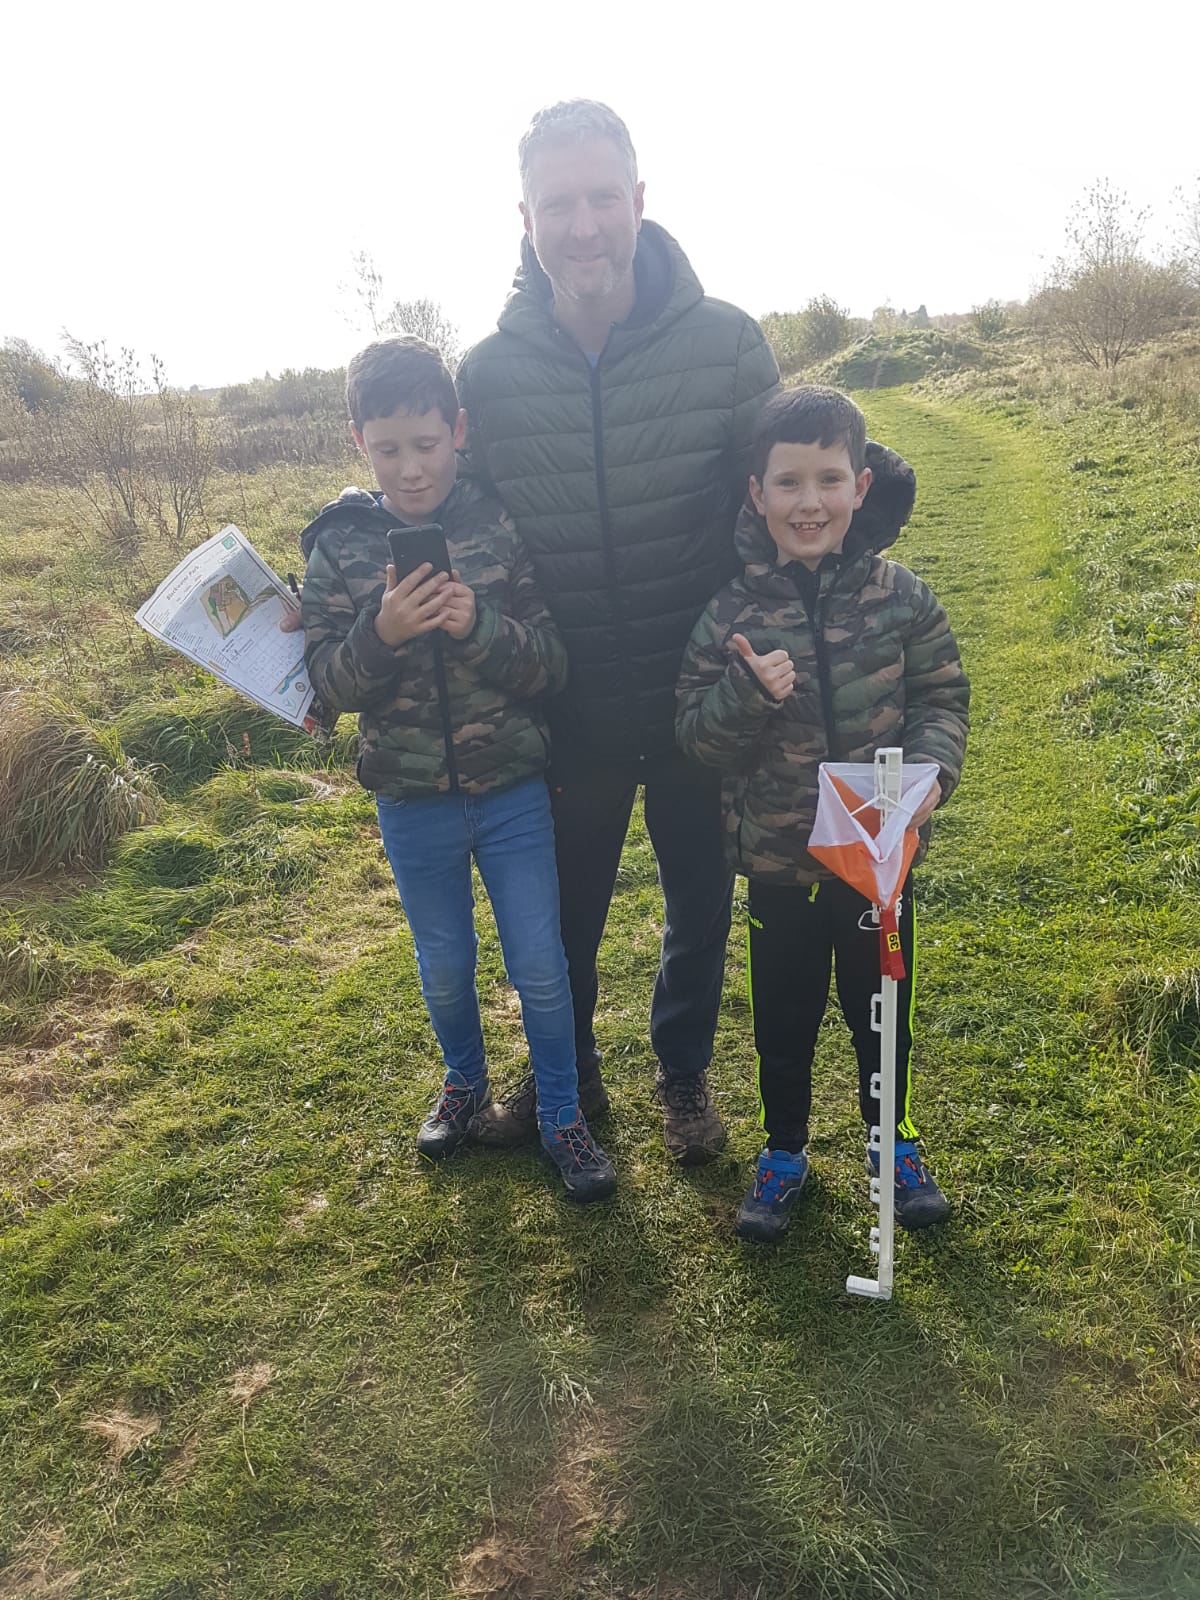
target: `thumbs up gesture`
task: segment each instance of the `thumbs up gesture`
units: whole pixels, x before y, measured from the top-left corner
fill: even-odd
[[[795,667],[786,650],[778,649],[759,656],[745,637],[738,632],[729,637],[731,646],[740,655],[766,692],[776,700],[781,701],[792,692],[796,677]]]

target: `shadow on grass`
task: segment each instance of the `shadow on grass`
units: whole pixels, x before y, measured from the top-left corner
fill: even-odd
[[[459,1166],[476,1401],[489,1461],[493,1523],[476,1531],[494,1583],[472,1592],[548,1596],[649,1594],[822,1596],[995,1595],[1182,1596],[1200,1581],[1200,1532],[1166,1487],[1171,1458],[1129,1431],[1118,1380],[1084,1350],[1048,1343],[988,1248],[986,1225],[953,1224],[943,1238],[901,1242],[896,1297],[888,1306],[858,1301],[842,1292],[846,1272],[865,1270],[865,1206],[816,1181],[802,1202],[789,1240],[778,1252],[738,1244],[730,1227],[745,1173],[730,1158],[691,1176],[649,1169],[664,1159],[609,1125],[601,1130],[620,1166],[644,1162],[637,1190],[628,1180],[613,1204],[583,1212],[557,1201],[533,1230],[524,1191],[538,1181],[534,1158],[505,1158],[512,1178],[488,1175],[478,1155]],[[577,1526],[547,1528],[545,1505],[573,1493]],[[1163,1433],[1178,1426],[1187,1409],[1162,1402]]]

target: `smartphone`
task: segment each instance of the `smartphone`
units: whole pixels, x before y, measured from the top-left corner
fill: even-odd
[[[426,562],[432,565],[432,575],[440,571],[449,575],[452,569],[443,528],[438,523],[394,528],[387,531],[392,563],[395,567],[397,582],[401,581]]]

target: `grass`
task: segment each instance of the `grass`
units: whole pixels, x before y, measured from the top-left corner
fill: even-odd
[[[0,810],[6,821],[0,844],[0,873],[12,879],[64,867],[102,866],[117,839],[156,813],[158,796],[149,775],[128,759],[113,729],[83,723],[66,704],[47,694],[12,691],[0,697]]]
[[[929,579],[952,616],[975,688],[967,772],[922,871],[917,1117],[957,1214],[940,1236],[900,1243],[896,1300],[884,1307],[846,1298],[844,1275],[866,1268],[866,1208],[849,1047],[831,1019],[822,1038],[810,1184],[788,1243],[775,1253],[738,1244],[730,1221],[758,1144],[746,994],[734,940],[713,1079],[732,1134],[726,1157],[691,1175],[669,1169],[656,1128],[645,1025],[660,915],[652,855],[639,824],[627,850],[603,956],[602,1039],[615,1112],[603,1131],[622,1178],[612,1207],[572,1210],[535,1154],[467,1153],[442,1170],[417,1165],[411,1135],[437,1078],[411,957],[367,803],[337,759],[278,747],[204,685],[160,661],[66,686],[151,761],[173,750],[159,821],[126,835],[101,874],[13,886],[6,901],[13,980],[1,996],[8,1062],[0,1082],[0,1594],[337,1600],[471,1595],[518,1600],[731,1600],[927,1596],[1174,1600],[1200,1593],[1197,1293],[1197,913],[1186,754],[1194,751],[1194,610],[1156,598],[1196,579],[1186,468],[1170,477],[1148,419],[1098,410],[1045,429],[1030,405],[880,391],[865,398],[871,428],[917,463],[920,508],[897,553]],[[495,1072],[520,1070],[519,1020],[485,916],[480,982]],[[238,521],[270,547],[281,506],[303,518],[283,480]],[[7,658],[17,683],[63,674],[64,652],[39,644]],[[55,548],[36,531],[0,547],[0,561]],[[8,568],[22,606],[37,607],[36,573]],[[93,648],[117,663],[123,634],[117,624]]]

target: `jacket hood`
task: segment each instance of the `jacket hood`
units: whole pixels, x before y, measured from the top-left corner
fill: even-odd
[[[866,463],[872,472],[872,482],[861,507],[854,513],[840,555],[824,558],[845,568],[865,556],[878,554],[893,544],[909,519],[915,502],[916,482],[914,470],[899,454],[869,439],[866,448]],[[743,567],[761,581],[782,575],[776,563],[777,549],[764,520],[747,496],[735,527],[735,545]]]
[[[354,486],[347,486],[336,500],[327,504],[299,535],[300,547],[307,562],[320,533],[329,527],[352,529],[375,528],[384,534],[403,523],[381,506],[382,494],[379,490],[371,493]],[[452,511],[480,492],[460,460],[459,474],[446,499],[438,509],[430,514],[430,522],[438,522],[448,510]]]
[[[703,297],[703,288],[684,252],[672,236],[656,223],[643,219],[634,256],[636,299],[634,310],[620,329],[644,330],[657,323],[671,322]],[[553,330],[553,288],[537,257],[528,234],[521,242],[521,258],[512,289],[497,322],[502,330],[530,339],[544,336]]]

